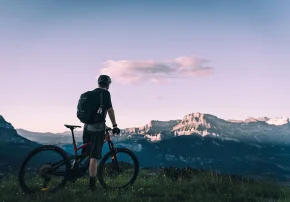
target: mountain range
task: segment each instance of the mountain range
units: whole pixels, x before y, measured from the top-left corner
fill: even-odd
[[[148,124],[142,127],[134,128],[129,128],[122,130],[121,135],[132,137],[132,135],[136,137],[143,138],[153,141],[159,141],[183,135],[187,135],[198,134],[202,136],[214,136],[220,139],[238,141],[244,141],[254,143],[288,144],[290,141],[290,123],[288,118],[269,118],[265,117],[259,118],[248,118],[244,121],[238,120],[225,120],[209,114],[195,113],[190,113],[192,114],[185,115],[182,120],[160,121],[152,121]]]
[[[126,147],[134,151],[138,158],[141,166],[167,166],[171,165],[180,166],[189,166],[204,169],[212,169],[222,173],[227,173],[244,175],[261,178],[267,178],[282,181],[287,180],[290,176],[290,163],[289,159],[290,153],[290,124],[288,118],[272,118],[262,117],[256,118],[250,117],[244,120],[225,120],[209,114],[195,113],[190,113],[179,120],[161,121],[154,120],[141,127],[126,128],[121,130],[121,134],[117,137],[112,138],[115,144],[120,147]],[[18,134],[24,137],[23,141],[34,141],[40,144],[56,144],[60,146],[68,152],[72,152],[71,139],[70,133],[66,132],[57,134],[49,133],[38,133],[26,131],[22,129],[17,129],[18,135],[14,129],[12,130],[21,138]],[[82,131],[79,131],[75,134],[80,145],[81,139]],[[11,129],[12,125],[8,123],[4,123],[5,126]],[[108,149],[105,144],[103,151],[104,154]],[[2,135],[2,128],[0,126],[0,138]]]
[[[194,113],[183,116],[183,119],[177,120],[162,121],[154,120],[143,126],[122,129],[119,137],[120,141],[124,139],[145,139],[151,142],[161,141],[183,135],[187,135],[198,134],[202,136],[214,136],[219,139],[238,141],[244,141],[254,143],[259,143],[288,144],[290,141],[290,125],[289,118],[274,118],[262,117],[256,118],[250,117],[244,120],[225,120],[209,114]],[[22,129],[16,129],[20,135],[30,140],[44,144],[71,143],[71,131],[66,131],[62,133],[48,133],[32,132]],[[75,136],[78,142],[82,142],[82,131],[75,131]]]
[[[55,144],[53,145],[60,144],[67,144],[72,143],[72,140],[71,131],[66,131],[62,133],[52,133],[48,132],[44,133],[40,132],[33,132],[22,129],[16,129],[17,133],[22,136],[32,141],[37,142],[41,144]],[[77,142],[81,142],[82,140],[82,131],[74,131],[74,134]]]

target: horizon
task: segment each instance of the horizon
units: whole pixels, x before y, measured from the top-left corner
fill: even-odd
[[[290,1],[231,1],[222,0],[218,2],[206,0],[201,2],[179,1],[159,1],[133,2],[128,0],[104,2],[92,1],[81,2],[75,1],[66,2],[53,0],[45,2],[29,0],[24,2],[1,1],[0,6],[0,21],[2,29],[0,33],[0,84],[3,97],[0,101],[0,114],[17,129],[21,128],[30,131],[59,133],[65,130],[64,124],[84,125],[76,118],[77,101],[82,93],[97,87],[97,78],[99,74],[108,74],[113,80],[110,90],[117,123],[120,128],[138,127],[146,124],[151,120],[158,120],[162,121],[182,119],[190,111],[213,115],[226,120],[230,119],[243,120],[247,117],[268,117],[272,118],[283,117],[290,117],[290,97],[288,92],[290,69],[290,25]],[[107,125],[111,127],[111,122],[107,115]]]
[[[125,128],[121,128],[119,129],[124,130],[130,128],[139,128],[144,126],[148,124],[152,121],[166,122],[170,121],[183,120],[184,117],[193,114],[198,114],[196,113],[207,115],[211,115],[223,120],[231,122],[232,121],[244,121],[249,118],[256,118],[254,119],[263,118],[275,119],[278,118],[285,118],[289,120],[290,118],[290,117],[267,117],[269,116],[258,117],[248,116],[243,119],[237,119],[233,118],[225,119],[221,117],[217,116],[213,114],[209,114],[198,112],[193,112],[185,115],[180,119],[176,119],[160,120],[155,120],[153,119],[148,121],[142,125],[138,126],[127,127]],[[2,116],[6,122],[10,123],[15,129],[16,130],[24,130],[29,132],[44,133],[61,134],[61,133],[70,132],[69,130],[65,130],[56,132],[46,131],[34,131],[28,130],[24,128],[18,128],[14,127],[13,123],[12,123],[5,119],[5,117],[0,114],[0,118]],[[82,128],[78,129],[78,128],[73,131],[83,131],[83,126],[80,124],[82,127]],[[271,123],[270,125],[272,125]]]

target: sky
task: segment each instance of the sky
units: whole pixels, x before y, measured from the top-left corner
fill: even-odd
[[[119,128],[138,127],[146,124],[151,120],[168,120],[181,119],[187,114],[195,112],[211,114],[224,119],[244,119],[249,116],[290,117],[290,95],[289,91],[290,81],[290,1],[286,0],[202,0],[198,1],[172,0],[147,1],[111,0],[102,1],[50,0],[43,1],[33,0],[0,0],[0,114],[15,127],[37,132],[62,132],[66,130],[64,124],[82,125],[76,116],[78,99],[82,93],[97,87],[97,77],[101,74],[107,74],[113,78],[110,92]],[[111,126],[109,118],[106,125]]]

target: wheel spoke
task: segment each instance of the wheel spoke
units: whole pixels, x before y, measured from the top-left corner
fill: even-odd
[[[98,173],[101,185],[102,185],[106,188],[123,188],[133,183],[135,180],[138,174],[139,170],[139,164],[137,159],[135,155],[130,150],[123,148],[118,148],[116,157],[111,153],[106,154],[102,160],[100,164],[99,171]]]
[[[47,190],[52,191],[57,189],[66,183],[66,179],[64,177],[67,169],[69,165],[67,162],[68,158],[64,151],[60,148],[56,146],[50,146],[42,146],[32,151],[25,159],[23,164],[20,169],[19,176],[19,182],[21,187],[24,192],[30,193],[34,193],[38,191],[45,191]],[[58,165],[55,167],[52,165]]]

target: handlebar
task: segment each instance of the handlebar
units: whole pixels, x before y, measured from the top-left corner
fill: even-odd
[[[105,132],[112,131],[112,128],[107,127],[105,130],[107,131]]]
[[[112,128],[107,127],[105,130],[107,134],[109,131],[113,131],[112,130]],[[114,136],[118,136],[118,134],[114,134],[111,132],[110,135],[114,137]]]

